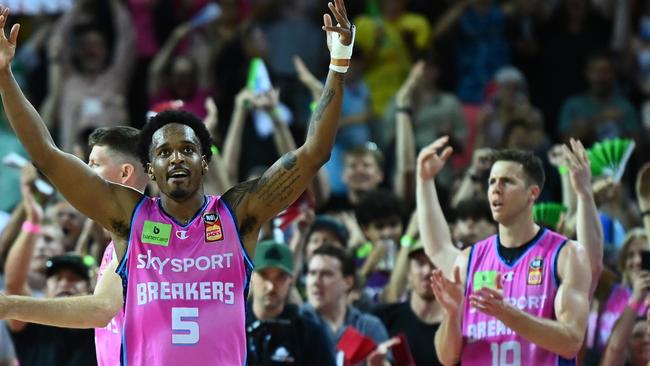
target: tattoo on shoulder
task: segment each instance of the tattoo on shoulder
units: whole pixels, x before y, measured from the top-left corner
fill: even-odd
[[[298,168],[298,156],[293,152],[289,152],[281,157],[279,161],[266,171],[263,176],[257,179],[241,183],[233,187],[224,195],[224,199],[229,203],[232,209],[236,209],[241,203],[247,194],[255,194],[256,198],[263,202],[266,207],[274,207],[280,204],[286,205],[286,200],[294,193],[296,189],[295,185],[301,178],[303,174],[302,170]]]
[[[255,193],[257,189],[258,181],[262,178],[258,178],[240,183],[234,186],[224,194],[224,198],[228,203],[233,210],[237,208],[240,204],[247,193]]]

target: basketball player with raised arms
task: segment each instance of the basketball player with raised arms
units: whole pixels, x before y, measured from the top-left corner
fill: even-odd
[[[166,111],[150,119],[141,132],[139,147],[146,170],[161,192],[159,197],[148,197],[133,189],[104,180],[79,160],[57,148],[41,119],[20,90],[11,72],[10,63],[14,57],[19,25],[13,26],[8,37],[0,31],[0,95],[10,123],[35,164],[76,208],[111,232],[119,264],[117,270],[123,281],[125,315],[122,339],[121,362],[126,365],[214,364],[225,365],[242,365],[246,363],[245,302],[253,255],[260,227],[298,197],[310,183],[321,166],[328,160],[339,122],[345,72],[348,68],[354,39],[354,28],[348,20],[343,0],[337,0],[327,5],[339,24],[334,26],[328,13],[323,18],[331,55],[330,69],[323,93],[311,120],[307,139],[301,147],[283,156],[259,178],[236,185],[221,196],[205,196],[202,183],[211,155],[209,133],[200,120],[190,114],[177,111]],[[0,27],[4,27],[9,11],[0,7]],[[103,315],[89,313],[77,315],[90,318]],[[7,297],[7,307],[12,308],[12,299]],[[11,315],[11,309],[3,311]]]
[[[437,299],[445,310],[444,319],[435,336],[435,348],[442,364],[509,366],[514,365],[574,365],[576,356],[582,345],[587,323],[592,276],[600,271],[599,256],[593,250],[603,246],[598,239],[599,226],[590,229],[596,232],[587,232],[584,223],[597,221],[597,213],[591,196],[589,162],[583,147],[578,141],[571,141],[572,150],[564,148],[574,184],[586,196],[578,208],[578,235],[592,242],[582,245],[534,223],[532,208],[543,187],[544,175],[541,161],[531,153],[519,150],[504,150],[495,152],[488,183],[488,198],[493,217],[499,226],[498,234],[477,243],[461,252],[453,248],[452,241],[433,186],[433,179],[452,152],[444,136],[422,150],[418,159],[417,196],[422,240],[432,261],[439,269],[432,274],[432,285]]]

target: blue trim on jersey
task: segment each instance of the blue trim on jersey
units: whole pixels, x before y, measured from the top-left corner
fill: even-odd
[[[120,365],[123,366],[127,366],[127,359],[126,354],[127,356],[126,347],[125,331],[126,327],[126,317],[124,317],[124,321],[122,331],[122,341],[120,351]]]
[[[519,263],[521,259],[527,256],[528,254],[539,242],[548,232],[546,228],[540,226],[540,232],[537,233],[533,243],[529,247],[525,252],[521,255],[510,265],[505,262],[499,253],[498,246],[500,241],[498,233],[494,242],[496,255],[499,259],[503,265],[511,269]]]
[[[466,298],[469,295],[468,286],[473,265],[472,264],[472,260],[475,246],[473,244],[470,248],[470,250],[466,274],[465,285],[465,294]],[[453,278],[453,272],[451,275],[452,275]]]
[[[176,220],[173,216],[167,213],[164,209],[161,204],[161,200],[159,199],[157,200],[157,204],[162,214],[171,220],[182,228],[186,228],[190,226],[204,211],[208,205],[210,201],[210,196],[208,196],[204,195],[204,202],[200,210],[198,210],[196,214],[190,219],[186,225],[184,225]]]
[[[576,366],[576,359],[567,359],[563,358],[560,356],[558,356],[558,359],[557,366]]]
[[[143,195],[140,200],[137,204],[133,211],[130,222],[129,234],[124,254],[117,267],[116,272],[121,277],[128,258],[131,245],[131,238],[133,231],[134,223],[139,210],[148,197],[145,195]]]
[[[224,204],[231,217],[232,220],[235,225],[238,238],[244,255],[245,262],[251,269],[254,268],[254,264],[249,255],[245,247],[242,239],[240,235],[239,228],[237,227],[238,223],[236,216],[231,208],[227,202],[223,199],[219,200]]]
[[[559,253],[562,248],[569,242],[565,239],[558,247],[553,254],[552,265],[552,269],[553,277],[556,288],[559,287],[560,281],[559,274],[558,276],[557,269],[557,265],[559,258]]]
[[[254,263],[250,258],[248,253],[245,247],[238,228],[237,225],[237,220],[236,216],[234,212],[226,201],[220,198],[220,202],[222,202],[226,208],[231,217],[231,219],[236,228],[237,235],[242,251],[242,257],[244,258],[244,262],[246,266],[245,273],[244,302],[248,298],[249,288],[251,275],[254,268]],[[246,323],[248,307],[244,305],[244,329],[246,329]],[[245,350],[244,355],[245,359],[243,365],[244,366],[248,365],[247,357],[248,353],[248,350]]]

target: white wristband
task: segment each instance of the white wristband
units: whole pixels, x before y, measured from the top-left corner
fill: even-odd
[[[329,67],[330,70],[340,73],[346,73],[349,67],[350,66],[339,66],[330,64]]]
[[[347,60],[351,59],[355,37],[356,28],[353,24],[351,28],[352,35],[352,39],[349,45],[343,45],[340,41],[340,34],[336,32],[331,32],[332,42],[330,54],[332,59],[340,59]]]

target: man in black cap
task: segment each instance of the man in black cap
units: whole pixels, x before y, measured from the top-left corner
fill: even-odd
[[[252,277],[252,302],[249,301],[246,321],[248,344],[248,362],[250,366],[267,365],[335,365],[333,346],[325,332],[310,315],[293,304],[287,304],[287,297],[293,283],[293,255],[287,245],[272,241],[266,241],[258,244],[254,260],[255,268]]]
[[[46,365],[83,366],[96,364],[94,334],[92,329],[70,329],[32,323],[26,323],[9,319],[11,332],[17,355],[21,365]],[[90,282],[89,269],[81,257],[69,254],[50,258],[46,264],[46,280],[45,297],[52,298],[85,295],[90,292]]]
[[[305,262],[309,262],[315,250],[325,244],[331,244],[343,248],[348,248],[349,233],[346,227],[334,217],[326,215],[317,216],[312,224],[306,237],[305,256]]]

